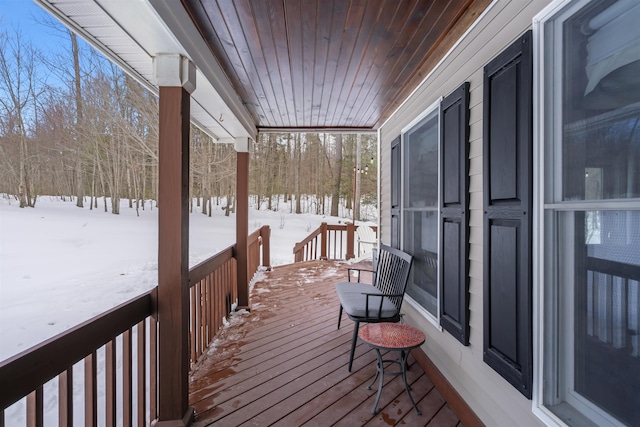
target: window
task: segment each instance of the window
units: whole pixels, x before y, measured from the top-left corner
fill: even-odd
[[[439,101],[420,118],[406,129],[402,135],[402,175],[403,179],[402,218],[402,249],[414,256],[407,292],[410,298],[432,315],[438,318],[438,263],[439,159]]]
[[[537,63],[542,65],[539,75],[540,99],[540,171],[542,176],[543,232],[540,236],[543,267],[540,272],[544,290],[541,313],[542,359],[542,405],[569,424],[624,425],[636,424],[640,418],[640,270],[640,25],[640,3],[634,0],[565,1],[555,2],[535,19],[539,45]]]

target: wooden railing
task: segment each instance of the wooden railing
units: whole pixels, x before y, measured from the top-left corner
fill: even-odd
[[[195,363],[202,353],[205,352],[216,333],[223,325],[224,320],[232,310],[232,304],[237,300],[237,264],[234,256],[235,245],[229,247],[221,252],[197,265],[191,269],[189,275],[190,297],[190,353],[191,366]]]
[[[230,314],[237,299],[237,265],[235,257],[235,244],[190,269],[189,277],[190,295],[190,333],[191,365],[193,365],[206,350],[223,324],[225,318]],[[248,265],[249,279],[256,273],[261,265],[270,268],[270,226],[264,226],[248,236]]]
[[[355,234],[357,227],[352,222],[345,225],[330,225],[326,223],[322,223],[317,229],[313,231],[303,240],[295,245],[293,250],[294,256],[294,262],[325,259],[336,260],[351,259],[361,255],[361,249],[359,243],[355,238]],[[377,227],[372,227],[377,232]]]
[[[157,359],[157,287],[78,326],[0,363],[0,427],[5,425],[4,409],[25,397],[27,426],[42,426],[44,421],[44,385],[57,377],[57,390],[49,390],[58,394],[59,410],[58,425],[65,426],[83,423],[73,420],[74,408],[73,383],[74,365],[84,365],[84,425],[98,425],[98,411],[106,418],[100,425],[150,425],[157,417]],[[237,298],[237,264],[233,245],[190,269],[189,276],[190,300],[190,356],[192,366],[209,346]],[[248,237],[249,256],[248,269],[250,278],[262,264],[270,269],[269,247],[270,229],[266,225]],[[118,360],[121,368],[117,370]]]
[[[73,393],[73,368],[76,364],[84,366],[84,425],[97,425],[98,403],[98,383],[104,388],[104,398],[100,398],[107,425],[115,425],[116,417],[121,417],[126,425],[147,425],[157,418],[156,382],[157,352],[157,323],[153,316],[156,298],[155,288],[94,318],[0,363],[0,425],[4,425],[4,409],[26,396],[27,426],[43,426],[44,384],[55,377],[58,381],[59,425],[73,425],[74,404]],[[116,368],[116,360],[120,360],[122,365],[120,377]],[[121,414],[116,414],[116,402],[122,402]],[[104,372],[103,380],[98,380],[98,372]]]
[[[623,353],[634,358],[640,358],[640,314],[638,285],[640,281],[640,265],[628,264],[595,257],[587,257],[586,261],[587,279],[586,286],[582,289],[585,319],[584,329],[587,335],[593,337],[599,346],[620,350],[624,349]]]
[[[251,280],[253,274],[258,271],[260,266],[264,266],[267,270],[271,270],[270,261],[270,226],[263,226],[258,230],[257,230],[248,236],[248,262],[249,280]]]

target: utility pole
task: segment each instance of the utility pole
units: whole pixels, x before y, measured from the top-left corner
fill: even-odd
[[[361,179],[361,174],[363,173],[363,169],[361,163],[361,134],[356,134],[356,151],[355,170],[356,170],[354,182],[354,204],[353,208],[354,216],[353,220],[355,221],[360,219]]]

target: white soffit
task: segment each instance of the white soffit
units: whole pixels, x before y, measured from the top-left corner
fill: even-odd
[[[177,53],[191,59],[192,57],[177,40],[147,0],[33,0],[75,32],[134,77],[147,88],[157,94],[158,90],[153,74],[153,56],[160,53]],[[191,114],[193,123],[216,139],[243,137],[255,138],[255,126],[251,120],[249,127],[238,119],[201,70],[199,64],[192,59],[198,69],[196,79],[196,89],[191,95]],[[184,12],[179,1],[168,3]],[[192,27],[184,30],[191,30],[200,37],[192,23]]]
[[[247,136],[256,141],[257,128],[254,121],[241,99],[233,88],[222,68],[179,1],[155,0],[147,0],[165,24],[170,32],[186,50],[186,56],[190,58],[210,83],[215,94],[230,109],[228,114],[232,114],[233,122],[229,123],[227,119],[222,123],[235,136]],[[240,128],[246,130],[247,134],[239,135]],[[223,120],[228,113],[221,112]]]

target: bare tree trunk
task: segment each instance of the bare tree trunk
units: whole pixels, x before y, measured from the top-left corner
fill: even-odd
[[[90,205],[90,210],[93,210],[94,204],[95,202],[95,206],[97,209],[96,187],[96,166],[95,161],[94,159],[93,166],[91,182],[91,186]]]
[[[128,166],[126,172],[127,192],[127,196],[128,200],[129,208],[133,208],[133,192],[131,174],[131,170]]]
[[[300,134],[295,134],[295,145],[296,167],[295,182],[296,204],[296,214],[302,213],[301,204],[301,190],[300,186],[301,164],[301,147]]]
[[[30,205],[29,184],[27,168],[27,162],[28,157],[27,148],[26,137],[20,134],[20,146],[19,169],[19,184],[18,191],[19,205],[21,209]]]
[[[333,176],[332,198],[331,203],[331,209],[330,216],[338,216],[340,193],[343,160],[342,155],[342,134],[336,134],[335,137],[335,158]]]
[[[74,134],[76,151],[75,152],[75,165],[74,169],[75,173],[76,193],[76,206],[83,208],[84,188],[84,177],[81,151],[82,143],[79,136],[80,134],[79,130],[82,126],[83,120],[83,103],[81,89],[81,80],[79,58],[79,52],[76,34],[72,32],[69,32],[71,40],[74,71],[75,96],[76,114],[76,121]]]
[[[288,133],[286,139],[287,137],[287,142],[285,158],[284,184],[284,202],[291,200],[290,185],[290,178],[289,174],[291,154],[291,135],[292,134]]]

